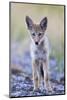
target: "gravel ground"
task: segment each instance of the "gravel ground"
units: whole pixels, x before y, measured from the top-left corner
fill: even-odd
[[[64,94],[64,85],[63,84],[59,84],[55,82],[51,82],[51,83],[53,87],[53,91],[51,94],[50,92],[46,93],[48,92],[44,89],[43,88],[36,91],[33,91],[33,82],[29,77],[25,77],[18,75],[11,75],[11,89],[10,96],[13,97],[17,97],[30,96],[40,96],[53,95],[57,95]]]

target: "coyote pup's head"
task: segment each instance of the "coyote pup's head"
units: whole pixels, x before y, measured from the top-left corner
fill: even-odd
[[[45,17],[41,20],[40,24],[34,24],[34,23],[30,17],[28,16],[26,16],[26,22],[28,29],[30,32],[31,36],[34,41],[35,44],[38,45],[43,41],[43,36],[44,38],[45,31],[47,27],[47,17]]]

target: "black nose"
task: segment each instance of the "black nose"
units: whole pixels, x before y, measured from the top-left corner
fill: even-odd
[[[38,45],[38,42],[35,42],[36,45]]]

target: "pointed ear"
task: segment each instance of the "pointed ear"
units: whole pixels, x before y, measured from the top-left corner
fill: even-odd
[[[26,23],[29,30],[31,30],[33,25],[33,23],[32,19],[28,16],[26,16]]]
[[[47,17],[45,17],[41,20],[40,25],[41,29],[46,30],[47,26]]]

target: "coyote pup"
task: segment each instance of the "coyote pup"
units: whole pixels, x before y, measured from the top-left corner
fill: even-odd
[[[28,16],[26,16],[26,22],[29,32],[30,30],[31,42],[31,50],[32,64],[33,77],[34,89],[35,90],[39,89],[42,79],[44,80],[44,85],[47,91],[52,91],[51,85],[50,85],[48,72],[49,60],[49,51],[48,40],[45,33],[47,26],[47,17],[45,17],[41,20],[40,24],[34,24],[34,23],[30,17]]]

